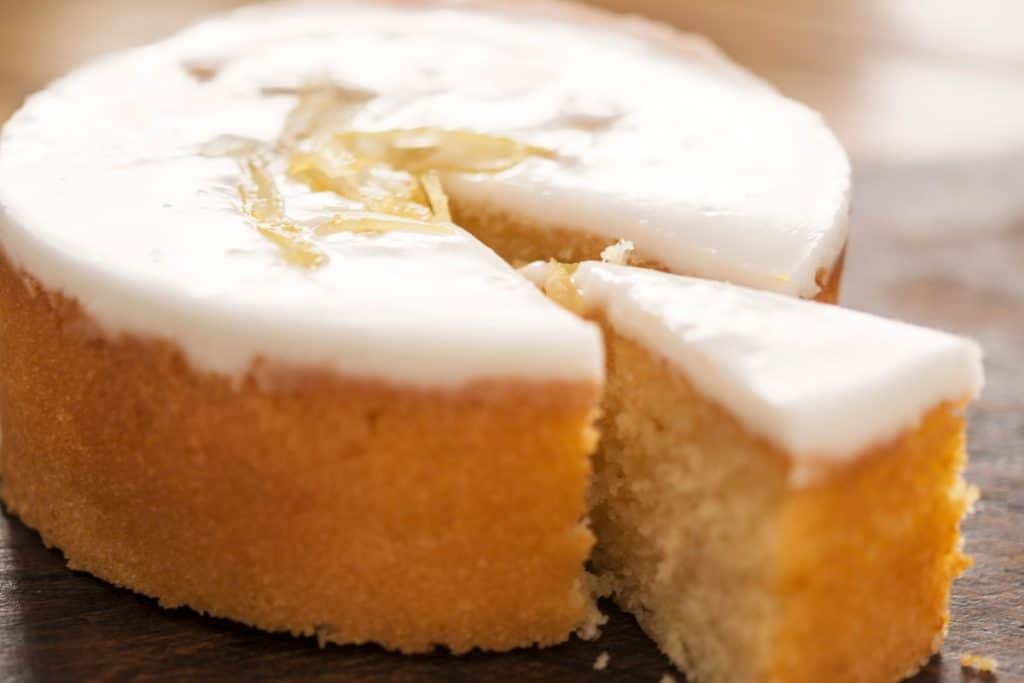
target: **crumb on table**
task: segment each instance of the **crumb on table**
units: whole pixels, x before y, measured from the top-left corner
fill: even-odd
[[[965,653],[961,655],[960,661],[961,667],[973,669],[983,674],[994,675],[997,669],[998,663],[994,658],[970,653]]]

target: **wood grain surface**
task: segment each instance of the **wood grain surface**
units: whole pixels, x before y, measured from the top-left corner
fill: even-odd
[[[854,218],[843,305],[971,335],[985,346],[988,387],[970,413],[970,477],[984,496],[965,526],[966,544],[977,563],[954,587],[952,624],[945,648],[914,680],[921,683],[986,680],[958,666],[963,651],[992,656],[999,661],[998,681],[1024,681],[1024,204],[1024,4],[1016,0],[833,0],[775,0],[753,3],[736,0],[598,0],[606,6],[661,15],[714,38],[742,62],[825,113],[849,147],[855,163]],[[0,517],[0,680],[86,680],[169,679],[472,681],[538,680],[655,681],[673,669],[630,619],[606,604],[612,618],[600,640],[500,655],[402,657],[371,647],[317,647],[313,641],[266,634],[185,610],[163,611],[155,602],[66,569],[59,552],[44,548],[38,536],[8,515]],[[205,13],[239,4],[238,0],[0,0],[0,121],[13,112],[25,94],[92,55],[156,38]],[[611,655],[607,669],[597,672],[592,665],[602,651]]]

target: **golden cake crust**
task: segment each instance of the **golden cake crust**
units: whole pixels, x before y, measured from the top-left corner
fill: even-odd
[[[0,494],[9,509],[65,553],[70,566],[159,599],[164,606],[181,605],[269,629],[349,643],[370,641],[411,653],[442,644],[457,652],[560,642],[592,615],[581,568],[594,540],[582,521],[594,434],[589,423],[599,387],[585,383],[488,382],[453,391],[423,391],[368,382],[313,369],[300,372],[257,364],[240,383],[193,370],[172,342],[125,337],[102,336],[76,302],[45,288],[0,256],[0,407],[3,423]]]

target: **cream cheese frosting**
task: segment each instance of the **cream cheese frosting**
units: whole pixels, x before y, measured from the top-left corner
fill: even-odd
[[[234,160],[202,153],[204,146],[225,136],[270,142],[279,135],[300,91],[318,82],[368,94],[349,125],[367,131],[430,126],[500,134],[553,151],[497,173],[444,173],[449,193],[539,222],[634,241],[638,255],[655,257],[672,269],[805,297],[817,293],[816,273],[833,265],[845,244],[850,170],[842,149],[817,115],[738,69],[702,41],[650,23],[554,2],[453,2],[438,1],[344,2],[251,7],[199,25],[159,44],[110,57],[63,78],[35,97],[6,125],[0,143],[0,244],[13,262],[48,286],[74,298],[108,331],[173,338],[197,367],[230,374],[242,373],[256,356],[433,386],[506,375],[552,378],[601,377],[602,353],[597,331],[551,305],[485,247],[457,228],[446,235],[337,233],[322,239],[328,262],[313,270],[293,267],[254,229],[238,207],[239,168]],[[292,183],[282,186],[289,209],[301,222],[338,207],[339,197]]]
[[[825,304],[804,301],[737,286],[606,263],[585,262],[572,275],[586,311],[599,312],[617,332],[649,348],[681,369],[697,389],[721,405],[757,434],[770,441],[797,461],[793,476],[798,483],[812,479],[820,467],[849,459],[917,425],[925,413],[945,401],[958,401],[977,396],[983,383],[980,347],[968,339]],[[545,271],[533,263],[524,273],[538,282],[544,279]]]

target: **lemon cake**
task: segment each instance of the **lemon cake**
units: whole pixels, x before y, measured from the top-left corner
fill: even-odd
[[[973,347],[961,341],[803,300],[835,301],[841,276],[850,181],[847,157],[819,117],[733,65],[703,41],[645,21],[556,2],[398,1],[270,4],[213,19],[159,44],[103,59],[62,79],[29,100],[0,136],[0,493],[6,506],[63,551],[70,565],[173,605],[336,643],[374,642],[399,651],[500,649],[560,642],[596,623],[595,586],[615,594],[681,667],[703,680],[792,680],[849,658],[855,642],[877,642],[879,652],[860,680],[882,681],[911,669],[939,643],[949,582],[963,562],[957,550],[963,402],[978,381]],[[547,298],[510,265],[542,257],[585,261],[621,239],[632,242],[627,270],[589,262],[557,289],[594,320],[584,320]],[[709,317],[723,301],[743,301],[735,345],[705,359],[687,332],[699,317],[704,295]],[[673,292],[651,304],[628,302],[629,281],[647,276]],[[858,635],[822,645],[821,633],[842,628]],[[770,293],[705,283],[675,274],[733,282]],[[910,549],[900,566],[891,550],[898,541]]]
[[[940,646],[946,630],[950,584],[970,563],[962,553],[958,525],[974,494],[960,478],[965,459],[963,406],[980,390],[982,374],[978,347],[961,338],[826,305],[733,286],[611,264],[587,262],[570,275],[565,266],[530,266],[528,273],[560,301],[603,324],[608,371],[590,504],[592,525],[599,541],[591,561],[600,585],[633,615],[688,678],[703,683],[759,681],[892,682],[913,674]]]

